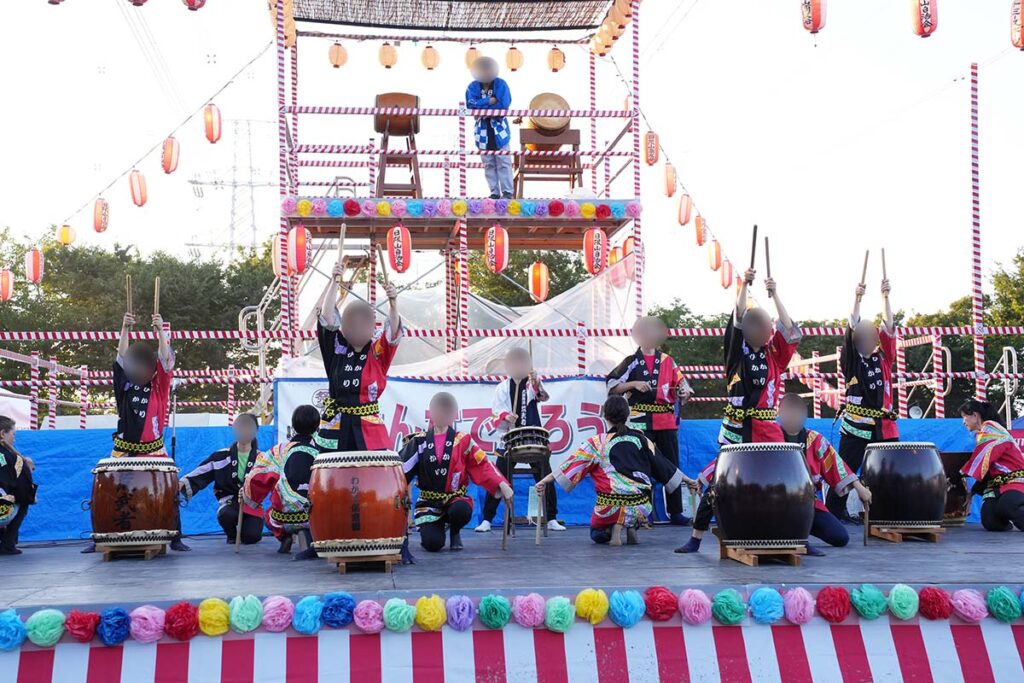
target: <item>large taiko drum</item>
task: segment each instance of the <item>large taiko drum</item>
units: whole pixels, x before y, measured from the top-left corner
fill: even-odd
[[[785,443],[727,444],[720,449],[715,477],[714,504],[721,543],[727,546],[762,548],[800,546],[806,543],[813,521],[815,495],[801,445]]]
[[[117,546],[145,545],[169,542],[179,535],[177,498],[178,490],[178,469],[170,458],[121,457],[101,459],[93,470],[94,478],[91,501],[92,537],[95,543]]]
[[[872,492],[870,522],[872,526],[913,527],[935,526],[943,523],[948,483],[943,465],[934,444],[925,442],[880,442],[867,445],[863,462],[861,479]]]
[[[404,540],[408,522],[408,493],[400,456],[392,451],[325,452],[316,457],[312,466],[309,488],[310,512],[310,527],[314,548],[321,558],[399,554]]]
[[[551,453],[549,432],[546,428],[531,426],[525,426],[509,430],[504,436],[505,456],[513,462],[533,463],[538,462],[546,462],[550,460]]]
[[[420,130],[420,120],[418,115],[392,115],[376,114],[374,118],[374,126],[375,132],[382,134],[386,132],[393,136],[406,136],[418,134]],[[419,109],[419,97],[408,93],[391,92],[376,95],[375,106],[381,108]]]
[[[522,123],[524,128],[531,129],[544,136],[556,136],[560,135],[568,130],[570,123],[570,117],[554,117],[532,116]],[[556,93],[540,93],[530,100],[529,110],[569,110],[570,106],[566,99]],[[558,144],[528,144],[527,149],[535,151],[555,151],[562,147]]]

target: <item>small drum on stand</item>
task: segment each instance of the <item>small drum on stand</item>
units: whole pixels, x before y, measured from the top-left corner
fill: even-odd
[[[505,457],[515,463],[525,463],[530,464],[549,461],[551,455],[550,442],[550,434],[548,430],[540,427],[526,426],[510,429],[504,436],[505,452]]]
[[[406,535],[409,504],[407,487],[400,456],[394,451],[354,451],[318,454],[312,466],[309,486],[310,514],[310,529],[314,548],[319,556],[337,562],[342,572],[346,561],[384,561],[388,566],[398,559]]]
[[[376,114],[374,118],[374,128],[376,133],[383,134],[387,133],[392,136],[414,136],[420,132],[420,119],[418,115]],[[378,94],[375,99],[375,108],[419,109],[419,97],[412,94],[396,92]]]
[[[178,492],[178,469],[170,458],[120,457],[102,459],[93,470],[94,478],[91,501],[92,539],[100,549],[104,546],[113,550],[144,546],[164,546],[179,535],[177,496]]]
[[[964,478],[960,471],[970,458],[972,454],[971,452],[941,452],[940,456],[947,480],[947,487],[943,526],[962,526],[965,522],[970,513],[973,496],[967,486]]]
[[[904,536],[922,536],[937,542],[946,507],[946,494],[948,483],[945,469],[934,444],[925,442],[880,442],[867,445],[863,462],[861,480],[872,491],[872,497],[869,535],[896,542]]]
[[[571,121],[569,117],[555,117],[531,116],[523,124],[523,128],[534,130],[542,136],[555,138],[568,131]],[[530,100],[529,110],[557,110],[566,111],[570,109],[570,105],[564,97],[554,93],[540,93]],[[540,150],[545,151],[552,151],[560,149],[563,143],[552,144],[538,143],[526,144],[527,149],[534,151]]]

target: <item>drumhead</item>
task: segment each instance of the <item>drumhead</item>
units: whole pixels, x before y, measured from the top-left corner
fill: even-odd
[[[112,457],[99,460],[92,473],[118,471],[156,471],[179,472],[179,469],[170,457]]]
[[[936,449],[935,444],[930,442],[877,442],[866,445],[866,450],[894,450],[917,449]]]
[[[555,93],[540,93],[531,100],[529,106],[530,110],[569,110],[570,106],[565,98]],[[542,117],[530,117],[529,121],[535,130],[541,133],[557,134],[561,132],[569,125],[570,119],[566,117]]]
[[[773,443],[754,443],[732,444],[722,445],[720,448],[720,453],[742,452],[789,452],[801,450],[801,444],[778,442]]]
[[[511,429],[506,433],[506,438],[514,435],[527,434],[539,434],[548,437],[550,436],[550,431],[542,427],[532,426],[524,426]]]
[[[357,451],[321,453],[316,456],[311,469],[355,467],[393,467],[402,465],[401,458],[397,452],[388,450],[386,451]]]

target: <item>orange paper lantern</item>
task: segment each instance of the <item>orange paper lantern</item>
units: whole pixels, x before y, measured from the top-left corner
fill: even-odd
[[[564,68],[566,63],[565,53],[556,46],[553,46],[548,54],[547,61],[549,69],[553,72],[557,72]]]
[[[937,10],[938,0],[911,0],[913,25],[914,31],[919,37],[927,37],[934,33],[937,28],[938,21]]]
[[[654,131],[647,131],[644,136],[644,156],[646,164],[652,166],[658,161],[660,153],[659,137]]]
[[[93,226],[96,233],[101,233],[107,230],[109,223],[109,206],[107,201],[102,198],[97,198],[94,203],[94,217]]]
[[[390,264],[393,270],[399,273],[403,273],[407,271],[411,263],[412,243],[410,232],[404,225],[400,224],[394,227],[388,232],[387,243]]]
[[[622,247],[616,246],[609,249],[608,259],[609,277],[614,287],[620,287],[625,283],[626,279],[625,264],[621,262],[623,261]]]
[[[515,72],[523,66],[524,62],[524,54],[513,45],[507,51],[505,59],[507,67],[513,72]]]
[[[432,46],[428,45],[424,49],[421,56],[421,62],[427,70],[433,70],[440,64],[440,53]]]
[[[695,233],[697,246],[703,246],[706,240],[706,231],[705,220],[699,215],[695,217]]]
[[[622,253],[625,270],[627,277],[632,280],[635,274],[636,255],[635,253],[635,239],[632,235],[624,239],[622,246]]]
[[[480,51],[474,46],[470,46],[467,50],[465,57],[465,62],[467,67],[471,68],[473,64],[481,55]]]
[[[529,288],[530,294],[533,300],[538,303],[545,301],[547,299],[549,291],[549,273],[548,268],[542,261],[536,261],[530,266],[529,275]]]
[[[161,161],[162,168],[166,174],[172,173],[177,169],[179,158],[180,146],[177,140],[172,136],[165,139],[162,150]]]
[[[714,271],[718,271],[722,265],[722,258],[720,244],[716,238],[709,243],[709,266]]]
[[[65,224],[58,229],[56,234],[58,242],[65,246],[68,246],[74,242],[76,238],[76,231],[69,225]]]
[[[141,207],[145,205],[148,197],[145,177],[139,170],[132,170],[129,177],[131,199],[136,206]]]
[[[667,197],[672,197],[675,193],[677,185],[676,173],[673,165],[666,162],[664,171],[665,177],[665,192]]]
[[[392,68],[398,62],[398,54],[396,48],[386,41],[380,46],[378,55],[381,65],[388,69]]]
[[[286,260],[285,266],[287,269],[287,275],[290,276],[294,274],[290,267],[291,263],[286,261],[288,257],[287,250],[287,244],[288,240],[287,235],[282,235],[278,233],[272,237],[272,252],[271,256],[272,262],[272,269],[276,278],[282,278],[282,255]]]
[[[339,68],[347,63],[347,49],[339,42],[335,42],[329,49],[329,60],[333,68]]]
[[[1013,0],[1011,6],[1011,40],[1014,47],[1024,50],[1024,0]]]
[[[39,284],[43,278],[44,270],[44,258],[41,250],[35,248],[28,250],[25,254],[25,277],[28,282],[35,284]]]
[[[584,233],[583,252],[586,270],[592,275],[600,273],[606,266],[608,255],[608,239],[605,232],[599,228],[593,228],[588,230]]]
[[[210,143],[214,143],[218,142],[222,134],[222,128],[221,115],[218,107],[214,103],[209,103],[204,108],[204,127],[206,137]]]
[[[496,224],[487,230],[485,241],[485,261],[489,270],[496,274],[500,273],[507,267],[509,260],[509,240],[507,230],[499,224]]]
[[[688,193],[680,194],[677,217],[680,226],[684,226],[688,224],[690,220],[693,206],[692,199]]]
[[[720,270],[720,282],[723,289],[728,289],[733,283],[734,278],[733,275],[733,268],[731,262],[727,259],[725,259]]]
[[[287,239],[287,253],[289,274],[301,274],[305,272],[307,268],[309,259],[309,252],[311,244],[309,230],[301,225],[293,227],[289,232]]]
[[[7,302],[13,297],[14,287],[14,280],[12,272],[6,268],[4,269],[0,269],[0,302]]]
[[[826,0],[801,0],[801,5],[803,28],[813,34],[815,34],[825,26],[826,16]]]

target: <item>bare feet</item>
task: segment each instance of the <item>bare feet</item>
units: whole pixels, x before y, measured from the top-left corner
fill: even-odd
[[[611,535],[611,539],[608,545],[615,546],[622,546],[622,541],[621,537],[622,529],[622,524],[616,524],[612,526]]]
[[[627,540],[627,545],[638,545],[639,543],[637,530],[632,528],[628,528],[626,532]]]

